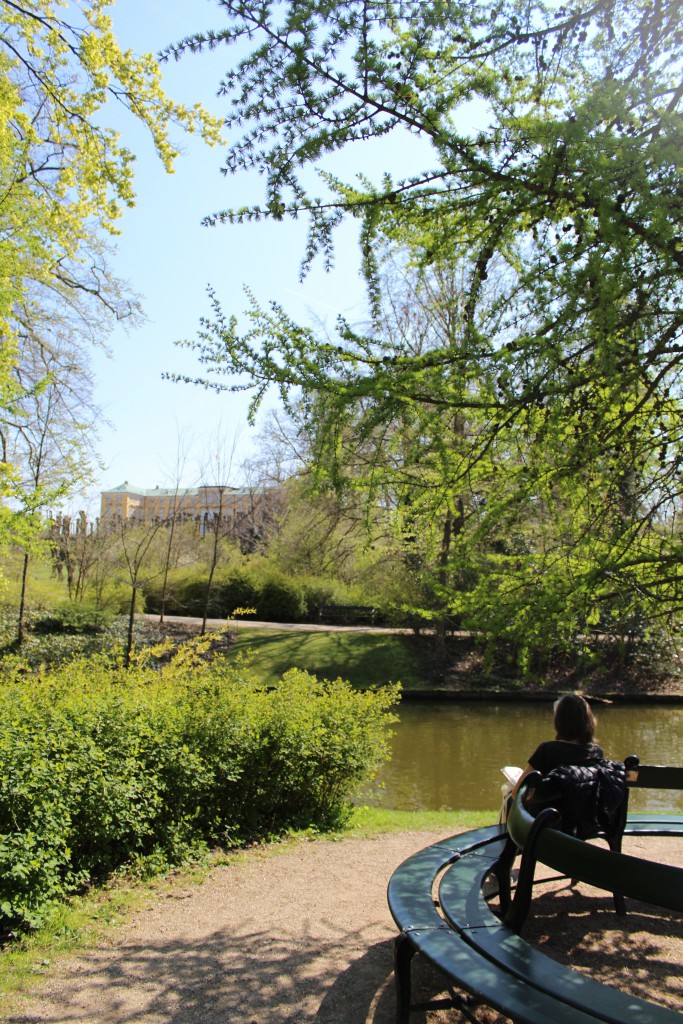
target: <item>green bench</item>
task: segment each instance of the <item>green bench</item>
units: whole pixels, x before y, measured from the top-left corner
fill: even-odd
[[[633,898],[676,911],[683,911],[683,869],[620,854],[620,837],[610,837],[610,850],[590,844],[558,831],[559,815],[556,809],[546,808],[533,817],[523,805],[527,789],[533,789],[539,772],[528,775],[510,810],[507,825],[510,838],[494,871],[498,879],[504,923],[517,933],[521,929],[530,908],[536,862],[540,862],[565,876],[613,892],[617,913],[625,913],[625,898]],[[625,760],[628,788],[683,790],[683,767],[640,765],[638,758],[632,755]],[[625,833],[645,835],[683,835],[683,816],[670,815],[665,819],[655,815],[628,816],[624,813]],[[509,901],[509,873],[517,849],[521,852],[521,862],[514,899]]]
[[[397,1024],[407,1024],[411,1010],[453,1006],[472,1022],[477,1005],[488,1004],[520,1024],[582,1024],[599,1021],[608,1024],[683,1024],[683,1014],[621,992],[564,967],[532,947],[495,915],[483,895],[482,884],[497,872],[509,836],[503,826],[494,825],[446,839],[415,854],[397,868],[388,885],[389,907],[399,930],[394,947],[394,969],[397,992]],[[463,991],[437,1003],[412,1004],[411,963],[417,951],[441,971],[450,984]],[[628,815],[624,834],[683,836],[683,815]],[[612,892],[615,883],[611,874],[606,887]],[[593,846],[572,839],[582,847],[594,850]],[[665,865],[654,865],[655,878]],[[640,867],[650,863],[633,857]]]
[[[376,617],[376,608],[372,606],[358,605],[323,604],[319,610],[318,619],[320,623],[339,625],[352,625],[365,624],[374,625]]]

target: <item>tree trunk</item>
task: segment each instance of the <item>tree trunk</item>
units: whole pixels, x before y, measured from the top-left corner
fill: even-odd
[[[124,664],[125,668],[129,668],[133,645],[134,625],[134,618],[136,605],[137,589],[133,582],[132,592],[129,610],[129,617],[127,638],[127,642],[124,657]]]
[[[448,563],[452,544],[463,529],[464,521],[464,508],[463,499],[459,497],[457,503],[457,511],[455,516],[448,512],[444,523],[439,561],[438,579],[441,586],[445,589],[449,582]],[[447,622],[447,615],[445,610],[438,620],[436,632],[437,640],[437,648],[440,655],[445,655],[445,637]]]
[[[452,517],[449,511],[444,521],[441,548],[439,559],[439,568],[437,576],[440,586],[445,587],[448,575],[447,566],[452,534]],[[436,621],[436,645],[438,656],[442,658],[445,654],[445,638],[447,618],[447,614],[444,609]]]
[[[164,624],[168,578],[170,566],[176,519],[174,510],[169,527],[169,533],[164,570],[161,597],[160,612],[160,616],[159,620],[160,624]]]
[[[24,626],[28,568],[30,557],[27,551],[24,555],[21,582],[20,604],[19,607],[17,627],[17,646],[22,647],[24,639]]]
[[[210,600],[212,581],[215,569],[215,559],[211,566],[207,583],[203,613],[203,618],[200,635],[204,635],[206,632],[206,627],[208,616],[208,612]]]
[[[219,506],[218,517],[215,523],[213,538],[212,556],[206,590],[203,614],[203,620],[200,635],[205,635],[206,628],[213,576],[218,562],[218,547],[219,541],[220,519],[222,508],[222,502]]]

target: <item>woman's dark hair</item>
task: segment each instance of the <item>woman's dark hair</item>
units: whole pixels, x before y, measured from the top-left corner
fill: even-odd
[[[557,739],[585,744],[591,744],[594,740],[597,724],[589,705],[583,697],[573,694],[566,694],[557,701],[554,706],[554,723]]]

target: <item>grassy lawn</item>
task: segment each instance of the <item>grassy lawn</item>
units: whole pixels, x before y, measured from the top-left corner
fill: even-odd
[[[250,652],[250,659],[256,671],[268,682],[275,682],[288,668],[295,667],[306,670],[320,678],[335,679],[340,676],[359,688],[400,681],[406,689],[418,689],[428,684],[421,678],[418,660],[407,638],[399,635],[366,633],[285,631],[239,626],[237,643],[233,650],[243,653]]]

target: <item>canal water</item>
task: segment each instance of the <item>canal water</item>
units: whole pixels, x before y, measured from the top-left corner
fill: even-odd
[[[392,743],[392,757],[374,784],[362,794],[362,801],[371,805],[404,810],[498,810],[501,798],[502,768],[505,764],[522,766],[539,743],[552,737],[552,701],[529,704],[474,702],[409,702],[402,703]],[[679,705],[608,705],[594,708],[598,719],[597,738],[607,757],[620,761],[630,754],[638,754],[642,763],[683,765],[683,703]],[[629,804],[632,810],[651,811],[675,810],[683,814],[683,794],[658,791],[632,791]]]

